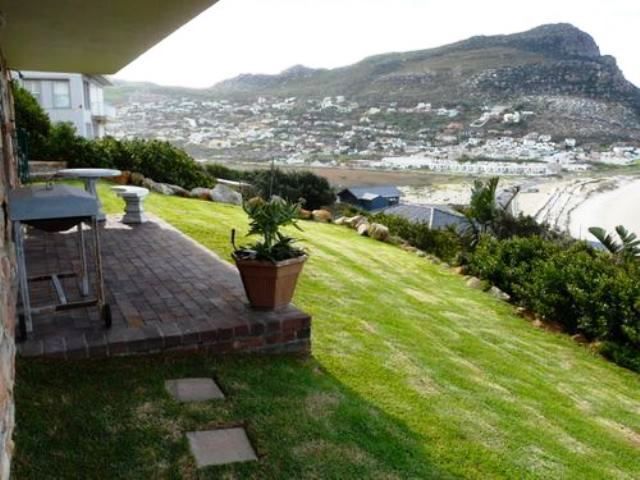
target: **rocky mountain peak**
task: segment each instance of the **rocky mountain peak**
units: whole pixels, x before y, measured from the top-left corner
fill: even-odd
[[[558,24],[549,24],[541,26],[520,34],[521,39],[528,40],[534,48],[552,53],[555,52],[562,55],[571,56],[596,58],[600,57],[600,49],[592,36],[572,25],[567,23],[560,23]]]

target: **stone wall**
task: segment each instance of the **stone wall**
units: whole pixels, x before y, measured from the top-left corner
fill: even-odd
[[[9,82],[9,73],[0,51],[0,125],[1,129],[0,168],[0,480],[7,480],[10,475],[10,466],[13,448],[12,436],[14,425],[14,399],[13,395],[15,346],[14,339],[16,316],[16,263],[11,228],[8,218],[7,193],[9,188],[17,184],[16,167],[12,140],[15,129],[13,121],[13,106]]]

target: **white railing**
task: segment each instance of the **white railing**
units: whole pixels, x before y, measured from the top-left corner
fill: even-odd
[[[100,102],[96,103],[92,103],[91,108],[91,112],[92,116],[97,117],[102,117],[112,119],[116,117],[116,111],[115,107],[104,102]]]

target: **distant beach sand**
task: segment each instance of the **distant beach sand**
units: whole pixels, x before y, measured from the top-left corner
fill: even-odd
[[[591,196],[571,213],[569,227],[571,235],[577,238],[595,240],[588,232],[588,227],[599,226],[611,231],[618,225],[624,225],[627,229],[640,235],[640,180],[633,180],[613,190]]]

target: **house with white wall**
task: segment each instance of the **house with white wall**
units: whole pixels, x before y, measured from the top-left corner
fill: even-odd
[[[22,86],[32,94],[49,116],[52,122],[69,122],[73,124],[78,134],[89,139],[103,137],[106,133],[106,122],[115,117],[115,109],[104,101],[104,87],[111,85],[110,81],[102,75],[93,75],[78,73],[66,73],[31,71],[20,71],[17,76]]]

